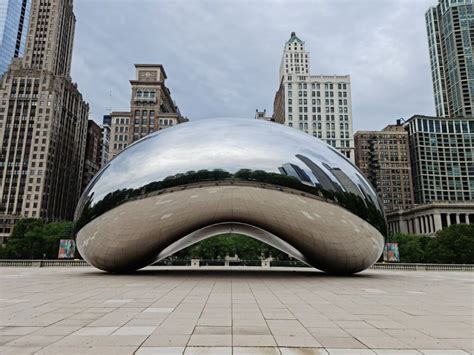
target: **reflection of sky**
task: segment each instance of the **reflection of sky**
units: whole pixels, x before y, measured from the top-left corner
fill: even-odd
[[[169,176],[190,171],[221,169],[233,173],[241,169],[263,170],[267,172],[279,173],[278,167],[286,163],[296,164],[307,173],[313,181],[318,181],[310,169],[294,156],[298,154],[305,155],[324,170],[334,182],[339,183],[335,178],[321,163],[325,163],[334,168],[339,168],[357,184],[359,180],[357,169],[349,162],[323,142],[309,135],[292,128],[267,121],[234,119],[211,119],[182,124],[159,132],[130,147],[111,161],[109,168],[105,170],[92,188],[95,200],[100,199],[108,193],[119,189],[140,187],[154,181],[159,181]],[[374,191],[368,191],[372,196]]]

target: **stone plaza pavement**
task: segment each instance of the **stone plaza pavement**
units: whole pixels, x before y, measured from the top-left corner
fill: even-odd
[[[473,348],[474,274],[469,272],[450,272],[369,270],[351,277],[337,277],[310,270],[288,271],[241,271],[238,267],[231,270],[181,269],[171,271],[150,267],[130,275],[107,274],[92,268],[25,268],[3,267],[0,271],[0,354],[114,354],[219,354],[462,354],[472,353]]]

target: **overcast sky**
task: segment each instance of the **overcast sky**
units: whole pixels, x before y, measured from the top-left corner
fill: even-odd
[[[278,87],[278,72],[284,44],[293,30],[306,44],[306,50],[310,52],[310,74],[351,74],[354,130],[380,129],[400,117],[408,118],[417,113],[428,115],[434,114],[434,108],[424,14],[429,7],[436,4],[436,0],[341,0],[313,1],[217,0],[213,1],[183,0],[75,0],[76,25],[72,77],[91,106],[92,116],[99,122],[108,110],[129,110],[130,92],[129,80],[135,78],[134,63],[162,63],[168,75],[167,84],[182,113],[192,120],[213,117],[254,117],[256,108],[272,113],[274,94]]]

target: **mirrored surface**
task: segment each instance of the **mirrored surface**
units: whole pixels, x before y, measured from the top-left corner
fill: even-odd
[[[218,223],[244,223],[267,231],[298,250],[310,264],[323,270],[344,273],[360,271],[374,263],[381,253],[386,229],[383,211],[375,191],[357,168],[332,147],[313,137],[291,128],[271,122],[247,119],[213,119],[187,123],[152,134],[127,148],[98,173],[81,198],[76,211],[76,219],[78,227],[78,247],[83,257],[93,265],[109,271],[122,271],[142,267],[154,261],[164,249],[201,228]],[[127,248],[131,242],[144,244],[117,255],[117,249]],[[277,227],[268,220],[288,220],[289,225]],[[357,249],[372,249],[364,253],[364,263],[357,259]],[[331,252],[332,247],[334,259],[322,255],[322,249]],[[333,225],[333,230],[322,236],[320,230]],[[111,225],[124,227],[111,234]],[[329,210],[335,215],[323,217]],[[299,223],[298,228],[292,228],[293,223]]]

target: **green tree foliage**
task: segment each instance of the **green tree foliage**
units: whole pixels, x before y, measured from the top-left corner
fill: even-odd
[[[459,224],[461,225],[453,225],[437,233],[437,238],[432,239],[428,242],[427,253],[427,258],[434,263],[453,263],[470,264],[474,263],[474,225]]]
[[[221,259],[224,259],[226,255],[232,256],[236,255],[243,260],[259,260],[262,256],[266,258],[270,256],[280,259],[288,259],[286,254],[264,243],[252,238],[243,235],[235,234],[224,234],[207,239],[193,245],[175,254],[179,258]]]
[[[42,259],[43,255],[47,259],[56,259],[58,254],[59,244],[60,239],[74,239],[73,226],[72,222],[65,221],[48,223],[44,223],[38,219],[24,219],[18,221],[14,228],[11,236],[5,248],[0,248],[0,258],[15,259]]]
[[[462,224],[458,225],[453,225],[443,230],[437,232],[434,238],[424,236],[397,234],[390,241],[398,243],[401,262],[410,263],[444,263],[448,264],[453,263],[466,264],[470,264],[474,263],[474,225],[469,225]]]

